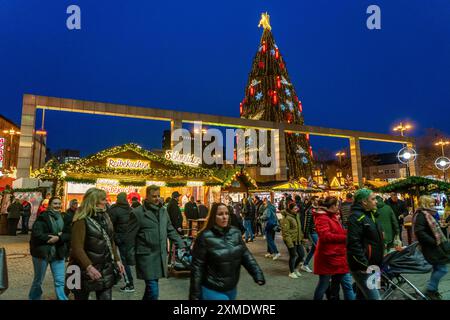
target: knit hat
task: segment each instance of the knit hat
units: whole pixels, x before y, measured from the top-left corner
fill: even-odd
[[[355,203],[359,203],[363,201],[364,200],[368,199],[368,198],[373,192],[372,190],[365,188],[357,190],[354,196],[354,201]]]
[[[124,192],[122,192],[117,195],[117,199],[116,203],[119,204],[125,204],[129,203],[127,201],[127,194]]]

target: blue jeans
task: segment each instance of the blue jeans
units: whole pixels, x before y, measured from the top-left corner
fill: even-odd
[[[370,274],[368,274],[364,271],[352,271],[351,274],[353,278],[355,281],[357,288],[362,295],[365,300],[381,300],[381,298],[380,293],[378,289],[369,289],[367,285],[367,281]]]
[[[203,286],[202,285],[201,290],[202,300],[235,300],[235,299],[237,295],[237,289],[235,288],[229,291],[223,292],[221,292],[209,289]]]
[[[312,242],[311,250],[309,252],[304,262],[305,267],[306,266],[309,266],[309,264],[314,255],[315,250],[318,240],[318,234],[314,232],[310,234],[310,239]]]
[[[66,296],[64,291],[65,285],[65,260],[58,260],[50,262],[50,263],[47,260],[34,257],[32,259],[34,271],[34,277],[31,288],[29,294],[29,300],[40,300],[42,296],[42,284],[45,278],[46,271],[49,264],[50,266],[53,277],[56,296],[58,300],[68,300],[67,296]]]
[[[270,227],[272,228],[266,228],[265,231],[267,246],[268,253],[273,254],[278,254],[279,252],[275,243],[275,232],[274,227]]]
[[[156,280],[145,280],[145,285],[146,285],[143,298],[142,300],[158,300],[159,296],[159,288],[158,279],[154,279]]]
[[[337,299],[339,292],[339,287],[341,284],[344,292],[344,300],[355,300],[355,294],[352,287],[352,280],[350,274],[337,274],[335,275],[319,275],[319,281],[315,290],[314,295],[314,300],[322,300],[324,295],[330,286],[332,298]],[[331,284],[329,283],[331,279]]]
[[[252,227],[252,221],[250,220],[244,220],[245,236],[245,241],[249,241],[248,240],[250,236],[251,241],[252,240],[254,239],[254,235]]]
[[[22,218],[22,233],[27,234],[28,234],[29,230],[29,224],[30,216],[28,215],[23,215],[21,216]]]
[[[444,264],[436,264],[438,265],[433,265],[433,271],[432,271],[430,279],[427,286],[427,290],[433,292],[438,292],[438,286],[441,279],[447,274],[448,270],[446,265]]]
[[[134,285],[133,278],[130,266],[127,264],[125,259],[126,247],[123,245],[121,245],[118,247],[122,262],[124,266],[125,270],[126,279],[125,280],[126,284],[133,285]]]

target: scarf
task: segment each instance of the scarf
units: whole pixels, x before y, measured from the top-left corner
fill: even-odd
[[[418,210],[415,214],[413,219],[415,225],[415,220],[418,213],[421,212],[423,213],[430,228],[436,240],[436,242],[438,246],[442,243],[447,241],[447,240],[440,227],[438,223],[432,214],[436,212],[428,209],[423,209],[423,208]]]

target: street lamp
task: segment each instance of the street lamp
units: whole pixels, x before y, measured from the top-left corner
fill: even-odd
[[[8,134],[10,135],[10,139],[9,154],[8,165],[10,169],[14,166],[10,165],[14,162],[12,160],[13,156],[13,152],[12,148],[13,144],[13,139],[15,135],[19,135],[22,133],[19,131],[17,131],[12,128],[9,130],[3,130],[3,133]]]
[[[336,154],[336,155],[339,159],[339,165],[341,169],[342,167],[342,156],[343,158],[346,154],[346,153],[341,151],[337,153]]]
[[[450,166],[450,159],[448,159],[445,155],[444,146],[449,145],[450,143],[450,141],[441,139],[437,143],[436,141],[435,146],[441,146],[442,156],[436,159],[435,164],[435,166],[439,169],[443,171],[444,179],[444,181],[447,181],[446,176],[446,171]]]
[[[398,155],[399,161],[405,164],[406,164],[406,176],[409,177],[410,175],[409,162],[411,158],[413,162],[414,161],[417,154],[416,153],[414,149],[410,149],[404,144],[403,143],[403,148],[399,151]],[[411,124],[400,122],[400,124],[394,127],[393,131],[397,132],[398,130],[403,138],[405,135],[405,131],[407,131],[413,128]],[[406,161],[401,161],[404,160]]]

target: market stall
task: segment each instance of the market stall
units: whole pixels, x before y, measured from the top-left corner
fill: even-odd
[[[111,202],[115,202],[117,194],[121,192],[131,193],[138,192],[144,199],[146,185],[157,185],[161,187],[161,197],[164,199],[171,196],[172,192],[177,191],[187,200],[191,195],[207,204],[210,202],[215,186],[223,184],[221,180],[215,177],[212,170],[173,161],[169,158],[160,156],[146,150],[135,144],[126,144],[121,146],[110,148],[90,156],[63,164],[52,161],[48,162],[43,168],[36,171],[32,174],[33,177],[54,182],[56,194],[61,196],[65,205],[72,199],[77,199],[81,201],[84,194],[90,187],[96,187],[106,191]]]
[[[241,202],[243,198],[249,195],[249,190],[252,189],[257,188],[257,184],[255,180],[251,177],[245,169],[239,168],[235,168],[231,169],[224,169],[216,171],[215,175],[220,178],[223,182],[221,189],[221,202],[227,203],[228,196],[235,202]]]

